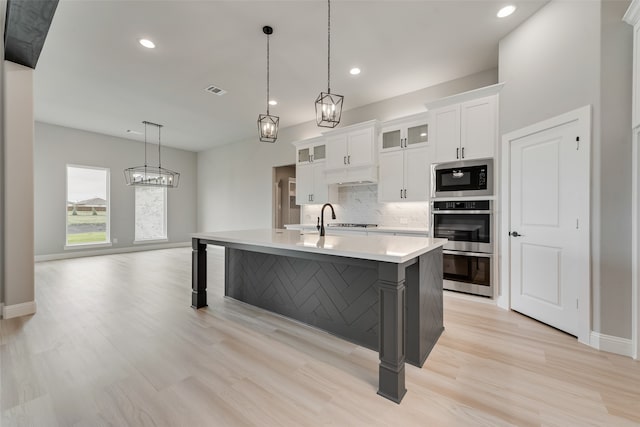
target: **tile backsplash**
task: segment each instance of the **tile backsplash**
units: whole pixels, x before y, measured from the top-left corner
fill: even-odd
[[[391,227],[408,227],[412,228],[429,226],[429,202],[421,202],[379,203],[377,199],[377,185],[339,186],[338,203],[332,203],[335,209],[337,220],[330,221],[330,211],[325,208],[325,222],[354,223],[368,223]],[[315,224],[320,213],[321,205],[307,205],[301,207],[301,224]]]

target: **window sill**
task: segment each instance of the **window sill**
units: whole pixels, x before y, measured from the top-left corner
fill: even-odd
[[[111,247],[113,243],[109,242],[104,242],[106,243],[90,243],[82,244],[68,245],[64,245],[64,250],[72,250],[89,249],[107,247]]]
[[[165,239],[159,239],[139,240],[134,240],[133,243],[135,245],[154,244],[159,243],[165,243],[169,241],[168,238],[163,238]]]

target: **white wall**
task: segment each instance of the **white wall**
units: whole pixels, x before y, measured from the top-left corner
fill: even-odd
[[[10,306],[34,302],[34,202],[33,198],[34,172],[33,158],[34,140],[33,69],[4,60],[5,65],[4,74],[4,151],[3,155],[4,165],[3,195],[4,207],[3,245],[4,263],[4,304]]]
[[[503,134],[588,104],[593,105],[592,130],[592,207],[591,211],[592,233],[592,289],[593,331],[628,339],[631,335],[631,228],[629,195],[631,190],[631,69],[632,49],[631,28],[621,20],[629,2],[625,1],[552,1],[502,40],[499,47],[499,80],[505,84],[500,96],[500,127]]]
[[[281,130],[276,144],[258,143],[258,137],[232,143],[206,151],[198,153],[198,231],[204,231],[261,228],[272,228],[272,167],[295,163],[295,151],[292,142],[319,136],[322,128],[318,128],[314,122],[309,122]],[[343,112],[340,127],[373,119],[384,121],[425,111],[424,103],[454,94],[497,83],[497,70],[493,69],[459,79]],[[313,110],[312,99],[308,107]]]
[[[66,164],[72,164],[110,168],[110,224],[111,238],[118,238],[118,243],[113,244],[112,249],[132,247],[134,238],[134,188],[125,185],[123,169],[144,164],[144,148],[141,142],[43,123],[36,122],[35,129],[35,252],[36,256],[64,253],[66,218]],[[181,173],[179,188],[168,189],[168,239],[170,243],[189,242],[196,227],[196,153],[162,146],[162,166]]]

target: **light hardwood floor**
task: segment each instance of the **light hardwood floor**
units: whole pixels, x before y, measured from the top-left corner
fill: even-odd
[[[324,426],[640,426],[640,362],[585,347],[573,338],[518,314],[501,310],[491,305],[446,295],[445,300],[445,331],[422,369],[406,365],[407,394],[400,406],[376,395],[378,360],[377,353],[316,330],[223,297],[223,252],[209,247],[209,308],[196,311],[190,308],[191,249],[186,248],[36,263],[37,315],[0,321],[1,426]]]

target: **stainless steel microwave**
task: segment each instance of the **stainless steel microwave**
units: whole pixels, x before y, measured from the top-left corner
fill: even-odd
[[[493,196],[493,159],[481,159],[479,160],[469,160],[436,164],[432,165],[432,198],[456,197]]]

